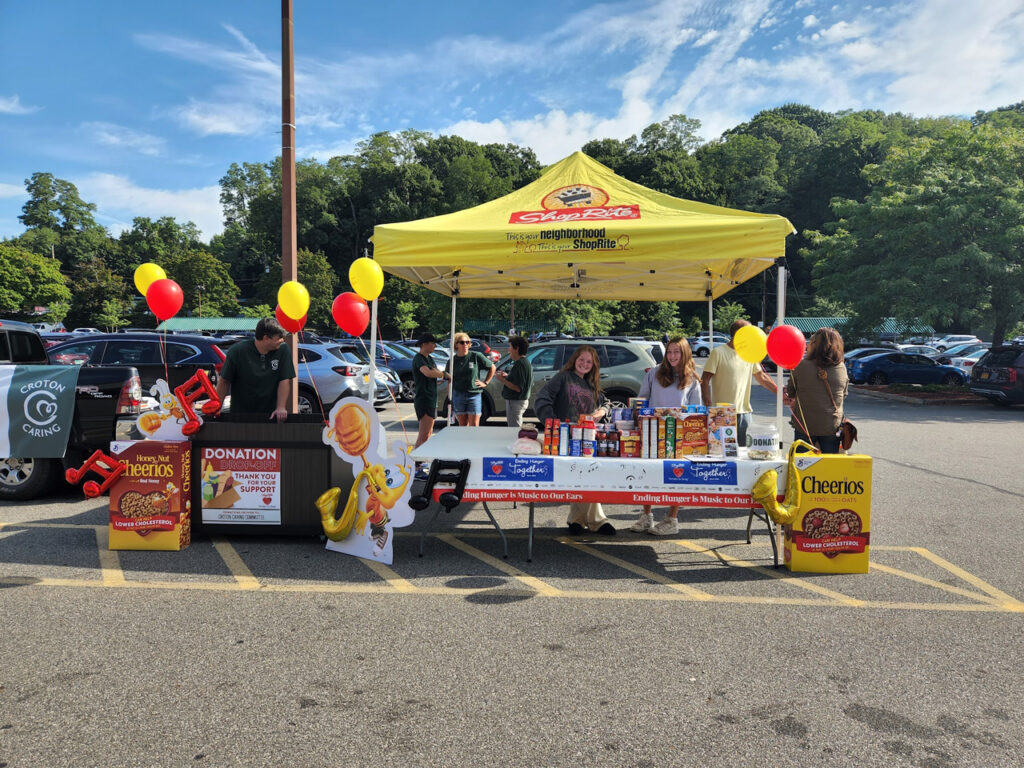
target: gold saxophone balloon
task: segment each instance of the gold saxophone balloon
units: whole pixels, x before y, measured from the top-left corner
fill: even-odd
[[[754,500],[762,505],[769,517],[777,524],[787,525],[793,522],[801,506],[801,493],[798,472],[796,465],[796,448],[804,447],[816,453],[820,451],[802,440],[795,440],[788,451],[787,483],[784,503],[780,504],[776,497],[777,481],[777,471],[769,470],[757,480],[751,490],[751,494]]]
[[[351,532],[356,521],[358,512],[358,484],[365,472],[359,472],[353,484],[344,509],[340,518],[335,517],[341,490],[337,487],[329,489],[317,499],[316,504],[321,514],[321,522],[325,534],[331,541],[341,541],[347,538]]]

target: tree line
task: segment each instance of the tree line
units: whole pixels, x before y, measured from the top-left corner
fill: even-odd
[[[701,139],[699,121],[677,114],[627,139],[597,139],[581,150],[626,178],[666,194],[707,203],[786,216],[798,231],[787,239],[788,315],[853,317],[851,332],[872,328],[885,316],[951,331],[988,330],[997,341],[1017,329],[1024,314],[1024,106],[1024,102],[964,118],[917,118],[872,110],[827,112],[794,103],[763,111],[711,141]],[[138,217],[116,238],[94,220],[95,204],[82,200],[74,184],[41,171],[25,181],[29,198],[20,217],[26,232],[0,243],[0,304],[9,316],[27,319],[37,305],[49,308],[45,319],[77,325],[153,327],[154,319],[132,288],[132,273],[141,262],[156,262],[181,285],[187,300],[181,314],[230,316],[266,314],[272,310],[280,280],[281,216],[280,158],[267,162],[233,163],[219,182],[225,229],[206,243],[193,222]],[[373,226],[449,213],[500,197],[538,178],[543,168],[531,149],[510,144],[479,144],[459,137],[410,130],[370,135],[349,155],[299,161],[296,171],[299,277],[311,294],[310,327],[330,327],[329,303],[345,289],[349,263],[371,249]],[[704,305],[681,302],[519,300],[515,305],[516,326],[559,328],[583,334],[693,332],[703,327]],[[449,327],[449,299],[389,276],[379,308],[381,328],[388,335]],[[775,291],[774,272],[735,288],[716,310],[716,328],[739,315],[772,322]],[[510,301],[471,299],[460,302],[461,318],[508,318]]]

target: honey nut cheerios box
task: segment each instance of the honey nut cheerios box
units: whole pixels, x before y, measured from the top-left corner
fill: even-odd
[[[142,441],[112,441],[110,455],[126,465],[126,469],[111,488],[109,510],[109,550],[179,550],[189,546],[191,538],[191,444],[187,441]]]
[[[784,562],[789,571],[828,573],[867,573],[869,565],[872,459],[866,455],[806,455],[795,459],[801,490],[801,505],[793,523],[784,527]]]

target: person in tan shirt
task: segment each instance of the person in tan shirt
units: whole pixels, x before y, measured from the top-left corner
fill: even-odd
[[[715,346],[707,360],[701,378],[702,399],[705,405],[728,403],[735,405],[737,414],[737,438],[740,446],[746,446],[746,434],[752,420],[752,408],[750,402],[750,393],[753,379],[774,394],[778,389],[776,383],[764,372],[759,363],[749,363],[740,358],[734,347],[735,336],[739,329],[750,324],[748,320],[738,319],[730,326],[730,342],[726,345]]]

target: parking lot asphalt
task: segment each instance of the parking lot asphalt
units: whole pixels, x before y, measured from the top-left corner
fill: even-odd
[[[615,538],[570,540],[563,535],[565,508],[538,504],[534,561],[525,561],[526,508],[501,503],[491,507],[510,540],[510,558],[501,559],[500,542],[479,505],[460,507],[427,534],[424,558],[416,557],[423,522],[399,531],[390,568],[325,551],[320,540],[242,536],[199,538],[184,552],[107,552],[105,503],[72,493],[34,503],[0,504],[0,766],[354,765],[641,766],[1018,766],[1024,763],[1024,681],[1019,662],[1024,644],[1024,578],[1018,522],[1024,499],[1020,454],[1024,410],[977,406],[917,406],[852,396],[846,411],[860,428],[859,450],[874,457],[871,572],[863,575],[792,574],[772,567],[767,535],[756,526],[753,544],[745,544],[746,514],[738,510],[683,509],[679,536],[663,538],[627,533],[635,508],[606,507],[620,532]],[[410,404],[381,413],[390,437],[415,436]],[[757,388],[753,406],[768,419],[774,399]]]

